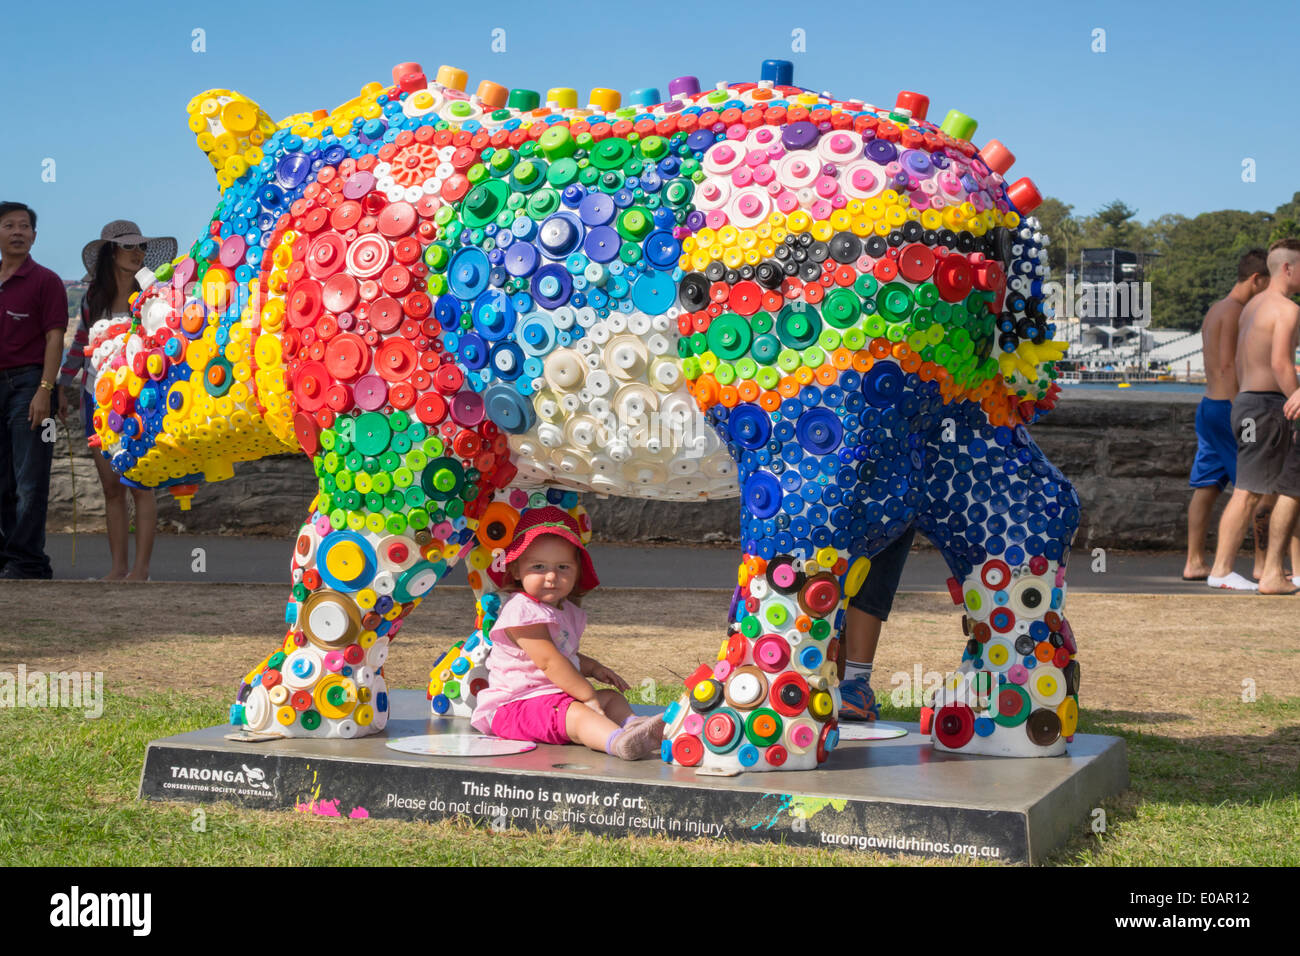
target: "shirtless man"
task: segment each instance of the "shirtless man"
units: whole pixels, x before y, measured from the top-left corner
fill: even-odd
[[[1236,282],[1227,296],[1212,305],[1205,316],[1201,330],[1207,390],[1198,406],[1195,421],[1197,450],[1189,482],[1194,491],[1188,509],[1188,534],[1187,557],[1182,579],[1191,581],[1206,580],[1211,570],[1205,559],[1206,532],[1211,511],[1225,485],[1236,480],[1236,442],[1231,423],[1231,403],[1238,391],[1235,364],[1239,317],[1247,303],[1267,287],[1269,280],[1265,249],[1255,248],[1247,251],[1239,261]],[[1263,559],[1257,536],[1257,572],[1262,572]]]
[[[1282,559],[1300,510],[1300,448],[1290,423],[1300,416],[1300,387],[1295,368],[1295,353],[1300,325],[1300,309],[1289,297],[1300,293],[1300,239],[1284,239],[1270,246],[1267,261],[1270,278],[1267,289],[1246,304],[1239,321],[1235,368],[1241,390],[1232,403],[1232,425],[1237,438],[1237,482],[1220,521],[1215,563],[1207,583],[1216,588],[1241,589],[1242,578],[1231,568],[1251,516],[1264,494],[1278,494],[1269,525],[1269,545],[1258,589],[1262,594],[1291,594],[1299,590],[1283,573]]]

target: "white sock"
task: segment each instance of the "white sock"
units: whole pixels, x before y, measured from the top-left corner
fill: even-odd
[[[846,660],[845,665],[845,681],[861,677],[869,684],[874,662],[868,662],[864,663]]]

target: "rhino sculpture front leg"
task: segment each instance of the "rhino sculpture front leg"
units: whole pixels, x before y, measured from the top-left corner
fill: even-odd
[[[449,454],[445,434],[416,417],[399,410],[338,416],[312,440],[318,446],[312,459],[320,487],[308,518],[299,531],[291,564],[292,590],[286,609],[287,631],[283,643],[246,675],[231,711],[231,722],[250,730],[292,736],[356,737],[383,730],[388,716],[387,690],[382,667],[405,619],[475,544],[465,509],[480,502],[480,486],[491,479]],[[476,417],[472,408],[460,407],[456,435],[465,448],[467,434],[479,434],[490,448],[494,428]],[[489,468],[494,464],[480,455],[478,462]]]

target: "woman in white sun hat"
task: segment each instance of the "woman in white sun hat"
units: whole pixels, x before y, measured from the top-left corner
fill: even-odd
[[[142,267],[154,269],[175,257],[178,242],[173,237],[144,237],[135,223],[119,219],[104,226],[100,238],[89,243],[81,251],[90,284],[82,301],[79,327],[64,360],[58,384],[65,386],[65,408],[75,408],[80,400],[86,438],[93,433],[95,370],[90,360],[94,345],[125,332],[130,323],[129,298],[141,289],[135,277]],[[112,563],[107,580],[147,581],[156,525],[156,503],[153,490],[130,488],[135,507],[136,555],[134,565],[129,567],[127,489],[107,460],[97,451],[92,455],[106,499],[106,519]]]

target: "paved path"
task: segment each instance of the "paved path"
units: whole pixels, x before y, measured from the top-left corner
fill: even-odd
[[[291,542],[288,538],[158,535],[151,574],[155,581],[262,583],[287,582]],[[739,551],[734,548],[665,546],[664,547],[593,545],[591,552],[603,584],[613,587],[729,587],[734,580]],[[1105,555],[1105,572],[1093,571],[1095,560],[1088,552],[1075,554],[1070,579],[1071,589],[1082,592],[1185,594],[1209,594],[1207,587],[1180,581],[1183,555],[1171,553],[1112,552]],[[79,580],[102,577],[110,568],[105,535],[78,534],[76,538],[76,565],[72,565],[73,535],[50,535],[46,546],[54,565],[56,580]],[[903,572],[902,591],[945,591],[948,572],[936,551],[915,551]],[[456,571],[449,583],[464,584],[463,572]],[[1238,571],[1249,571],[1247,558],[1238,561]],[[202,572],[195,570],[200,560],[194,549],[202,549]]]

